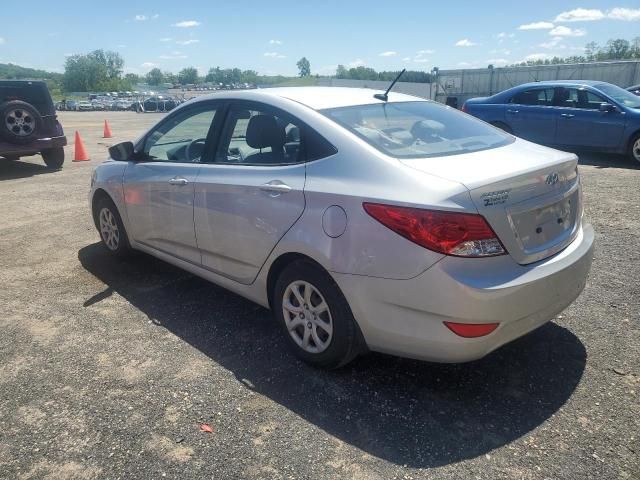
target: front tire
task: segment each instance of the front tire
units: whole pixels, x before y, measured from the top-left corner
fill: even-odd
[[[345,365],[355,358],[359,352],[359,338],[357,326],[347,301],[337,285],[326,271],[308,260],[297,260],[286,267],[279,276],[275,285],[271,304],[277,321],[282,327],[289,346],[293,349],[294,354],[307,363],[313,366],[326,369],[334,369]]]
[[[51,169],[61,169],[64,162],[65,156],[63,147],[51,148],[53,149],[44,150],[41,152],[45,165]]]
[[[636,134],[633,138],[630,143],[629,156],[631,159],[637,161],[635,162],[640,162],[640,134]]]
[[[123,257],[129,254],[131,250],[127,235],[123,224],[121,218],[115,205],[110,199],[104,198],[97,202],[94,213],[97,227],[100,234],[101,240],[103,245],[110,254],[119,257]]]

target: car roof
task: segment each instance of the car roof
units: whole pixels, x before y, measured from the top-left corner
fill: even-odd
[[[518,86],[518,88],[523,87],[527,88],[546,85],[549,86],[559,85],[568,86],[594,86],[602,84],[607,82],[600,81],[586,80],[550,80],[546,81],[531,82],[524,84]]]
[[[373,97],[377,93],[384,93],[383,91],[364,88],[332,87],[278,87],[272,88],[218,92],[202,96],[197,99],[205,99],[226,98],[256,100],[263,96],[265,100],[276,97],[288,99],[307,106],[315,110],[370,104],[379,104],[385,102]],[[428,101],[425,99],[400,93],[390,92],[388,98],[388,102]]]

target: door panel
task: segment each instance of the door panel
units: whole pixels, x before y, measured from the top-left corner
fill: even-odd
[[[209,164],[201,167],[195,187],[195,201],[194,218],[197,240],[204,267],[244,284],[251,283],[277,243],[303,212],[305,203],[303,191],[305,180],[305,164],[285,166],[242,166]]]
[[[616,148],[621,141],[625,126],[625,116],[618,111],[612,112],[599,112],[599,105],[605,102],[605,99],[583,88],[562,88],[559,94],[568,106],[563,108],[556,108],[558,115],[558,125],[555,144],[577,147],[612,149]]]
[[[200,254],[198,250],[194,231],[193,216],[194,187],[200,164],[187,164],[168,162],[131,162],[126,169],[123,183],[130,234],[134,240],[190,262],[200,264]]]
[[[513,97],[510,104],[506,105],[505,116],[506,123],[511,127],[514,134],[520,137],[533,142],[545,144],[552,144],[555,138],[556,120],[553,114],[552,108],[552,104],[554,92],[552,88],[536,88],[519,92]]]

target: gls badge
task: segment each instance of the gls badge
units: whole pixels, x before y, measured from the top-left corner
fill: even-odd
[[[559,175],[557,172],[553,172],[546,177],[545,182],[548,185],[554,185],[558,183],[559,181]]]

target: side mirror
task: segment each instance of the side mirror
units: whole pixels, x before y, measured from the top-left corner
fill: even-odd
[[[113,146],[108,149],[111,159],[118,161],[128,161],[133,160],[135,154],[134,150],[134,146],[132,142],[123,142]]]
[[[605,102],[601,103],[599,107],[599,111],[602,112],[608,113],[617,111],[617,108],[613,105],[609,103]]]

